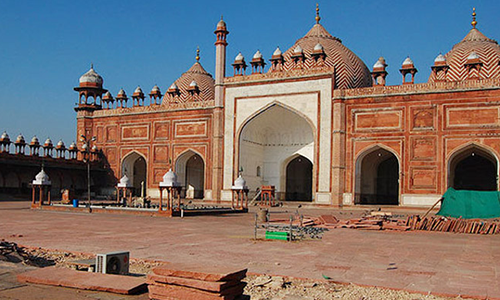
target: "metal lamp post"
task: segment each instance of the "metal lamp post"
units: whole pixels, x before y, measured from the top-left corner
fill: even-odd
[[[87,187],[88,199],[87,205],[90,212],[91,206],[91,189],[90,160],[90,156],[91,142],[92,142],[96,141],[96,137],[94,135],[89,141],[85,135],[81,135],[80,140],[86,147],[84,151],[84,155],[83,159],[87,164]]]

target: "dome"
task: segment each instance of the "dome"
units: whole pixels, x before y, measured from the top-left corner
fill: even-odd
[[[37,185],[50,185],[51,183],[49,179],[49,177],[45,172],[43,168],[42,168],[40,172],[35,176],[35,180],[32,181],[32,184]]]
[[[409,56],[403,61],[402,66],[413,66],[414,64],[410,57]]]
[[[305,69],[331,72],[335,69],[334,81],[336,89],[355,88],[372,86],[373,80],[370,72],[366,66],[360,58],[356,56],[353,52],[343,45],[341,40],[333,36],[320,24],[315,24],[304,37],[297,40],[294,45],[287,50],[283,54],[285,61],[283,68],[284,72],[296,69],[297,65],[291,56],[303,53],[305,56],[305,61],[300,67]],[[326,58],[319,65],[315,60],[311,58],[314,48],[318,43],[322,46]],[[268,72],[273,72],[271,68]]]
[[[160,90],[160,88],[156,85],[155,84],[151,91],[151,94],[160,93],[161,93]]]
[[[302,46],[301,48],[300,45],[297,45],[294,49],[293,53],[296,54],[302,54],[303,52]]]
[[[121,89],[120,90],[117,95],[119,97],[126,97],[126,94],[123,88]]]
[[[474,52],[471,52],[469,56],[468,55],[467,60],[471,60],[478,59],[480,58],[478,54]]]
[[[227,26],[226,25],[225,20],[224,22],[221,16],[221,20],[217,23],[217,30],[222,29],[226,29]]]
[[[254,54],[253,59],[262,59],[262,57],[263,57],[261,52],[258,50],[256,50],[258,51]]]
[[[102,99],[105,100],[113,100],[113,97],[109,91],[107,92],[106,92]]]
[[[32,136],[34,137],[31,139],[31,144],[39,144],[39,141],[37,137],[36,136]]]
[[[177,175],[172,170],[170,168],[168,172],[164,174],[162,182],[160,182],[160,186],[163,187],[172,187],[179,186],[179,184],[177,181]]]
[[[130,181],[130,180],[127,175],[124,175],[120,180],[120,182],[116,185],[119,187],[123,187],[125,188],[132,187],[132,185]]]
[[[446,60],[445,56],[440,53],[436,58],[435,57],[434,63],[441,63],[446,62]]]
[[[143,92],[141,88],[139,87],[141,86],[139,86],[135,89],[134,94],[142,94]]]
[[[10,140],[10,138],[6,131],[4,131],[0,137],[0,140]]]
[[[193,64],[189,70],[184,73],[170,86],[169,90],[171,91],[175,90],[175,93],[166,93],[163,98],[163,104],[169,103],[173,104],[191,102],[197,102],[197,106],[206,101],[213,101],[215,96],[215,82],[211,75],[203,68],[201,64],[198,61]],[[197,89],[196,98],[193,97],[191,92],[193,88],[193,81]]]
[[[90,70],[81,76],[79,80],[80,86],[81,87],[87,86],[91,86],[102,87],[103,83],[103,78],[98,74],[94,71],[93,66],[91,66]]]
[[[377,60],[377,62],[373,65],[373,69],[378,68],[383,68],[385,67],[383,63],[379,60]]]
[[[235,62],[243,61],[244,59],[244,57],[241,53],[240,51],[237,56],[235,58]]]
[[[59,148],[65,147],[65,145],[62,139],[60,140],[59,141],[56,146]]]
[[[25,139],[23,135],[21,134],[19,134],[16,139],[16,143],[24,144],[25,143]]]
[[[317,43],[314,48],[313,50],[316,51],[322,51],[324,50],[323,46],[319,43]]]
[[[273,51],[273,56],[278,56],[282,55],[282,52],[278,46],[274,52]]]
[[[51,139],[49,138],[47,138],[44,143],[45,146],[52,146],[53,144]]]
[[[246,181],[242,178],[241,173],[237,179],[236,179],[232,188],[233,189],[247,189],[248,187],[246,185]]]
[[[69,149],[72,150],[77,149],[77,146],[75,142],[73,141],[70,146]]]
[[[476,28],[472,28],[469,32],[460,42],[453,46],[451,50],[446,54],[444,56],[449,67],[445,81],[462,81],[468,79],[468,72],[465,65],[472,54],[476,60],[479,59],[482,64],[480,72],[478,72],[479,79],[496,78],[500,78],[500,68],[499,63],[500,51],[500,47],[496,41],[487,37]],[[432,72],[428,82],[433,82],[436,80],[435,76]]]
[[[85,142],[82,146],[82,150],[85,151],[86,151],[88,147],[86,143]]]

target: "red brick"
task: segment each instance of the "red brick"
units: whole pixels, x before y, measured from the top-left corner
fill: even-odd
[[[200,280],[177,277],[156,275],[157,274],[149,274],[147,278],[148,278],[148,284],[162,283],[188,287],[214,292],[220,292],[226,289],[241,283],[240,281],[220,281],[216,282],[210,281],[204,281]]]
[[[122,294],[135,294],[146,290],[146,284],[144,278],[119,275],[115,275],[77,271],[67,268],[47,267],[20,274],[17,277],[18,281],[39,284],[67,287],[86,290],[91,290],[108,292]]]
[[[246,277],[247,269],[239,270],[232,268],[223,267],[219,266],[195,266],[184,264],[176,263],[162,266],[153,269],[153,273],[158,275],[178,277],[200,280],[205,281],[237,281],[242,279]]]
[[[170,297],[175,299],[190,300],[221,300],[219,299],[230,300],[235,299],[237,296],[242,295],[246,283],[241,283],[241,284],[227,290],[233,289],[233,293],[222,295],[218,293],[209,292],[185,287],[180,286],[168,285],[149,285],[149,292],[150,298],[158,299],[162,296]]]

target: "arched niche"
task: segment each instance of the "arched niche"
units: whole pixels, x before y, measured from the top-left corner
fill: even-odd
[[[475,144],[472,144],[456,151],[449,159],[448,180],[448,186],[458,190],[498,191],[498,159],[492,152],[485,148],[479,146]]]
[[[355,204],[382,205],[399,205],[399,161],[395,154],[388,150],[380,146],[376,146],[364,151],[359,155],[356,163],[355,184]]]
[[[128,154],[122,161],[122,176],[127,175],[133,185],[134,189],[134,195],[139,196],[143,194],[146,195],[147,187],[147,165],[145,157],[135,151]]]
[[[203,158],[197,153],[191,150],[189,150],[180,155],[177,159],[175,166],[175,170],[178,176],[179,181],[183,187],[183,196],[188,199],[204,199],[205,173],[205,164]]]
[[[248,119],[241,128],[238,143],[238,160],[236,166],[237,170],[243,170],[242,174],[245,179],[250,190],[250,198],[254,195],[257,189],[264,185],[272,185],[276,187],[277,198],[283,201],[286,197],[286,167],[291,157],[302,156],[310,162],[315,162],[315,137],[313,127],[308,119],[299,113],[286,106],[278,104],[273,104]],[[257,167],[260,171],[259,175],[254,171]],[[312,181],[316,180],[313,175]]]

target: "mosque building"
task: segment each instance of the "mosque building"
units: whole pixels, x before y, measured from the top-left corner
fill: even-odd
[[[97,136],[96,145],[109,168],[110,188],[123,176],[127,174],[137,191],[145,183],[144,192],[153,198],[159,197],[158,185],[165,173],[172,167],[183,187],[183,196],[219,202],[231,201],[231,186],[241,172],[253,196],[262,185],[275,186],[277,199],[284,201],[308,201],[318,205],[340,206],[369,204],[374,205],[429,206],[435,203],[448,188],[482,190],[498,190],[500,144],[500,48],[497,42],[485,36],[478,29],[474,11],[471,31],[445,55],[439,54],[431,67],[432,73],[426,83],[414,84],[417,69],[409,56],[405,59],[400,69],[402,85],[386,86],[387,64],[381,56],[370,70],[361,59],[321,25],[318,8],[316,22],[308,32],[287,50],[276,49],[267,60],[259,50],[249,59],[239,53],[231,64],[234,70],[232,76],[226,74],[228,25],[221,19],[215,28],[215,76],[210,75],[203,67],[198,54],[193,65],[175,81],[162,87],[154,86],[148,94],[138,86],[130,96],[122,89],[115,96],[104,88],[103,79],[93,68],[80,77],[79,86],[74,89],[80,94],[77,106],[77,136]]]

